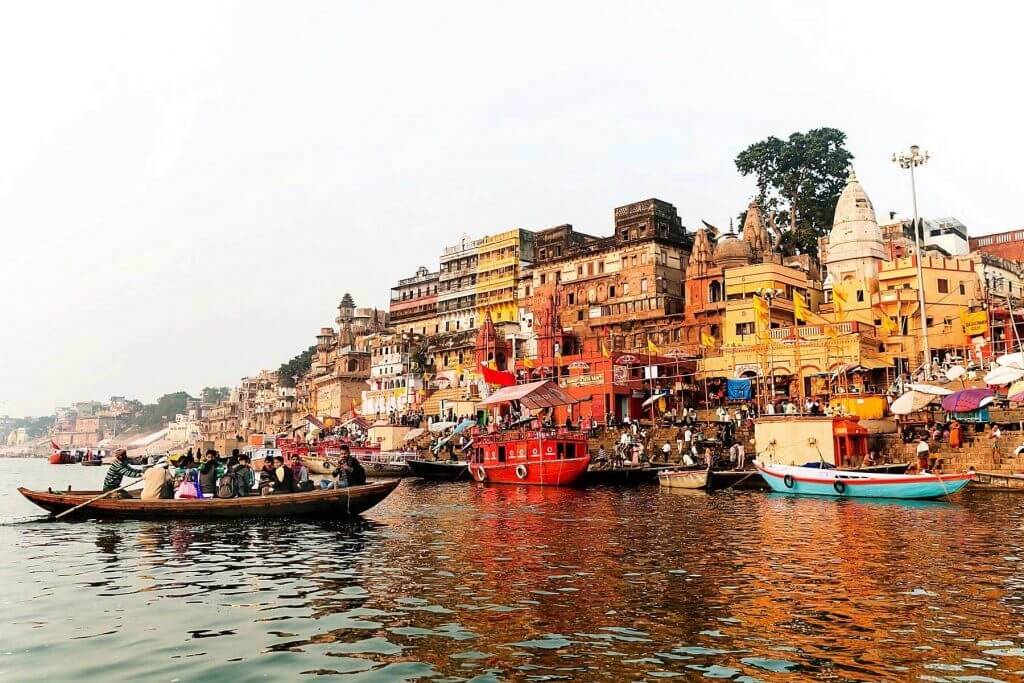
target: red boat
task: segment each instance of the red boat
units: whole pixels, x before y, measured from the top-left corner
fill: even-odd
[[[474,434],[473,451],[469,466],[470,473],[476,481],[496,483],[562,486],[575,484],[584,475],[590,462],[586,434],[562,429],[523,428]],[[501,388],[479,405],[484,406],[502,406],[515,402],[534,411],[572,404],[577,402],[551,380]]]

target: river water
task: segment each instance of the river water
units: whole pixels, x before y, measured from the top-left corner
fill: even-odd
[[[105,469],[47,465],[43,460],[0,460],[0,681],[73,680],[213,681],[294,680],[322,675],[352,681],[634,680],[835,680],[1024,681],[1024,495],[970,492],[950,502],[917,503],[841,501],[739,492],[682,495],[652,488],[578,490],[405,481],[392,496],[357,522],[49,522],[14,490],[16,485],[97,488]]]

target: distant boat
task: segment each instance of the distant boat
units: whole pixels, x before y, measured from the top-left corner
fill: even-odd
[[[976,476],[972,473],[940,475],[930,474],[898,475],[768,464],[754,462],[765,481],[773,491],[783,493],[840,497],[857,497],[911,499],[928,499],[944,497],[959,492]]]

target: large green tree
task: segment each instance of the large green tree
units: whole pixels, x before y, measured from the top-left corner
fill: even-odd
[[[152,429],[158,429],[162,427],[169,421],[173,420],[176,414],[185,413],[186,401],[192,397],[186,392],[181,391],[161,396],[155,404],[147,404],[143,406],[138,419],[138,427]]]
[[[765,211],[775,212],[777,223],[782,231],[781,248],[787,253],[817,253],[817,239],[830,231],[837,200],[844,186],[853,155],[845,148],[846,134],[838,129],[825,127],[791,134],[786,141],[773,136],[754,143],[738,154],[735,160],[736,167],[743,176],[755,175],[759,193],[756,201]]]
[[[308,371],[311,365],[313,356],[316,351],[316,345],[312,345],[307,349],[280,366],[278,370],[279,374],[279,381],[282,386],[289,387],[294,386],[294,377],[301,376]]]
[[[219,387],[213,387],[209,386],[203,388],[201,392],[201,398],[204,403],[211,404],[215,404],[230,397],[231,389],[225,386]]]

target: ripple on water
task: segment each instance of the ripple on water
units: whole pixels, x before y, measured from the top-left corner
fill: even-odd
[[[111,671],[139,680],[292,680],[302,673],[358,681],[636,680],[649,679],[792,680],[821,673],[839,680],[1011,681],[1023,670],[1024,581],[1018,571],[1024,552],[1024,511],[1015,498],[986,494],[932,506],[872,505],[735,492],[724,495],[677,496],[650,489],[550,490],[407,482],[366,520],[351,522],[151,522],[0,525],[0,599],[5,678],[21,681],[101,678]],[[94,486],[103,473],[0,460],[0,479],[45,486],[53,476],[82,477],[69,483]],[[0,490],[0,518],[30,518],[34,513],[23,501]]]

